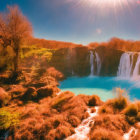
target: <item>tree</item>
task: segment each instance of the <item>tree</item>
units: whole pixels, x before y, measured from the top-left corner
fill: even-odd
[[[14,60],[14,72],[17,72],[18,70],[18,62],[20,47],[23,40],[28,37],[31,36],[32,32],[32,28],[30,22],[28,20],[22,13],[19,9],[18,6],[14,5],[16,6],[8,6],[7,8],[7,12],[3,13],[0,14],[0,38],[3,47],[7,47],[9,44],[12,47],[15,53]]]

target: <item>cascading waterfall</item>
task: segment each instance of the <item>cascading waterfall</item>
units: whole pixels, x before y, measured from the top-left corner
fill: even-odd
[[[93,76],[94,74],[94,56],[92,51],[90,51],[90,60],[91,70],[91,74],[89,75]]]
[[[117,76],[124,77],[130,77],[131,75],[132,68],[133,62],[133,57],[134,57],[133,53],[126,53],[122,54],[122,55],[120,59],[120,62],[118,70]]]
[[[117,76],[122,77],[138,77],[140,74],[139,72],[140,68],[140,55],[139,53],[136,61],[136,64],[134,64],[134,56],[137,54],[132,52],[126,52],[128,53],[123,53],[120,59],[120,63],[118,69]]]
[[[97,52],[95,52],[96,59],[97,67],[97,75],[101,74],[100,73],[101,67],[101,61],[99,56]]]
[[[137,59],[137,60],[133,73],[133,77],[137,77],[139,75],[140,65],[140,53]]]
[[[91,74],[89,75],[93,76],[95,74],[95,75],[99,75],[100,74],[101,66],[101,61],[99,56],[97,52],[96,51],[94,55],[92,51],[90,51],[90,60],[91,70]],[[96,74],[95,71],[94,62],[96,62],[96,69],[97,67]]]

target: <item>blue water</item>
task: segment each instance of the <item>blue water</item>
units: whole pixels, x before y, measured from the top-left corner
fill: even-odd
[[[126,90],[128,95],[130,99],[130,100],[139,99],[140,101],[140,85],[139,81],[135,81],[130,79],[121,79],[114,77],[81,77],[83,78],[75,77],[71,77],[61,82],[59,87],[62,91],[66,91],[68,90],[74,92],[76,95],[81,94],[91,95],[95,94],[99,96],[103,101],[107,101],[106,100],[114,97],[115,96],[113,90],[117,87]]]

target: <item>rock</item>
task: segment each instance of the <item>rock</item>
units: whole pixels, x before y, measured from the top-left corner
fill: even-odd
[[[69,101],[67,100],[70,100],[73,96],[74,98],[74,93],[73,93],[69,91],[64,91],[66,92],[63,92],[59,95],[54,98],[52,102],[52,107],[60,111],[62,106],[66,103]]]
[[[101,62],[101,68],[100,75],[103,76],[116,76],[118,69],[118,67],[120,62],[120,58],[123,53],[123,51],[110,48],[105,47],[103,46],[99,46],[101,47],[97,47],[94,51],[96,51],[98,54],[100,58]]]
[[[12,97],[13,98],[17,98],[22,96],[22,94],[27,90],[21,85],[12,85],[10,88],[9,92],[11,93]]]
[[[0,87],[0,107],[5,106],[3,105],[7,105],[11,98],[12,97],[8,94],[10,93],[7,93],[4,89]]]
[[[26,101],[30,100],[34,100],[37,99],[37,93],[35,88],[33,87],[29,87],[26,91],[22,97],[22,100]]]
[[[57,90],[56,87],[50,86],[45,86],[47,87],[43,87],[37,90],[37,94],[39,95],[37,95],[39,99],[50,96],[52,96],[54,92],[57,92],[54,90]]]

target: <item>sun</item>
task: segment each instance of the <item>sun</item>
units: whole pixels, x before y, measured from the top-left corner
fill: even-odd
[[[129,0],[84,0],[82,1],[87,1],[87,3],[92,5],[101,6],[101,7],[104,6],[108,6],[115,7],[113,6],[117,7],[121,6],[128,5],[128,3],[131,1]]]

